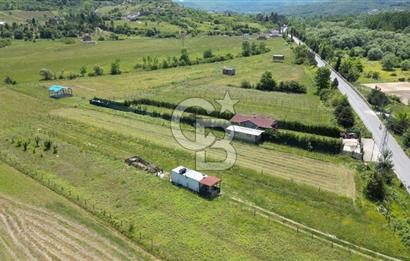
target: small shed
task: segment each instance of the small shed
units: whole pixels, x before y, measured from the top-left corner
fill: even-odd
[[[229,132],[230,137],[234,139],[255,144],[259,143],[262,137],[262,134],[266,131],[262,130],[254,129],[236,125],[232,125],[227,128]]]
[[[58,85],[52,85],[54,86],[49,87],[48,91],[49,93],[49,97],[54,98],[59,98],[68,97],[72,96],[72,89],[67,87],[65,87]]]
[[[285,57],[286,56],[282,55],[276,54],[278,55],[273,55],[272,59],[273,59],[274,62],[284,62],[285,58]]]
[[[213,198],[217,197],[220,193],[220,189],[221,179],[212,176],[208,176],[194,170],[192,170],[182,166],[180,166],[172,170],[170,180],[173,184],[181,186],[186,188],[197,193],[202,196],[209,198]]]
[[[235,68],[230,67],[227,67],[223,68],[223,73],[224,75],[228,75],[232,76],[236,74],[236,72]]]
[[[360,139],[343,139],[343,153],[351,155],[353,158],[360,159],[360,160],[363,159],[363,152],[361,144],[359,140]]]

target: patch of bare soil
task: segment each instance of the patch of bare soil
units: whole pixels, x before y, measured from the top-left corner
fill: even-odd
[[[392,83],[382,83],[362,84],[365,86],[373,89],[377,87],[381,89],[381,91],[382,91],[387,94],[396,96],[400,98],[403,103],[408,105],[410,100],[410,82],[396,82]]]

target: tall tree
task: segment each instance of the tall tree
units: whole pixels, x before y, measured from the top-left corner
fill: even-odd
[[[318,89],[318,94],[321,90],[325,89],[328,89],[330,86],[330,77],[331,73],[329,69],[325,67],[322,67],[318,69],[315,77],[315,83]]]

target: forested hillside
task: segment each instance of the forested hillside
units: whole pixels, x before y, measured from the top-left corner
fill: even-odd
[[[252,1],[230,0],[216,1],[194,0],[173,0],[190,7],[200,8],[211,11],[218,11],[233,10],[237,12],[252,13],[265,12],[269,12],[273,11],[289,15],[308,16],[333,15],[345,15],[361,13],[365,13],[383,10],[396,9],[406,9],[410,7],[410,3],[405,0],[362,0],[358,1],[354,0],[338,0],[334,1],[326,0],[308,0],[298,1],[284,0],[278,1],[256,0]]]

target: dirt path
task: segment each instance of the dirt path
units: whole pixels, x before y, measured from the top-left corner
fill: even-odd
[[[135,260],[135,257],[131,256],[114,244],[100,236],[86,227],[46,210],[32,207],[14,201],[0,195],[0,247],[5,250],[2,255],[11,260]]]

